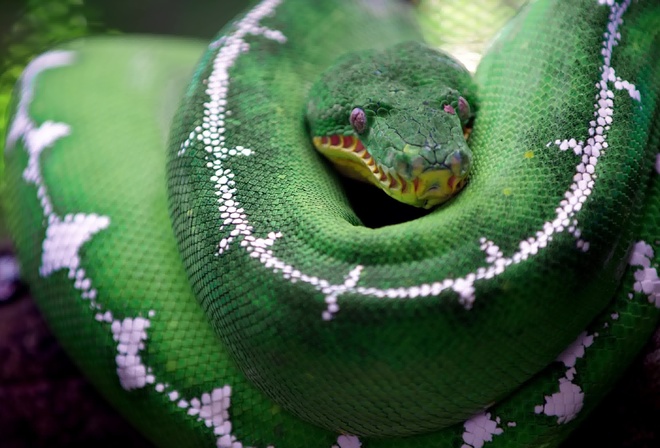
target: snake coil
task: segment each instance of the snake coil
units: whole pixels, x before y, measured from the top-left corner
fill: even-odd
[[[261,0],[225,28],[207,48],[187,88],[185,82],[201,48],[200,43],[171,39],[116,37],[73,42],[38,57],[26,69],[17,88],[6,148],[9,218],[24,273],[55,333],[105,396],[159,446],[276,447],[482,447],[556,446],[602,397],[647,338],[656,323],[660,293],[657,271],[659,196],[657,181],[660,5],[652,1],[583,0],[571,2],[539,0],[524,7],[502,32],[481,62],[475,76],[479,109],[469,141],[475,158],[468,186],[451,203],[415,220],[378,228],[363,226],[334,171],[314,152],[302,115],[312,81],[342,53],[422,38],[408,11],[396,2]],[[169,155],[163,152],[169,134]]]

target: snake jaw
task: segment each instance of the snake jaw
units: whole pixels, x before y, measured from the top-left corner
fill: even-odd
[[[330,160],[338,171],[348,177],[373,184],[398,201],[414,206],[429,209],[434,207],[448,200],[464,186],[467,173],[466,162],[458,151],[448,155],[439,169],[424,169],[416,164],[410,178],[377,162],[358,137],[347,135],[341,135],[335,134],[328,136],[318,136],[313,138],[313,143],[317,150]]]
[[[367,149],[362,143],[360,139],[350,135],[347,136],[335,134],[330,136],[321,136],[313,137],[313,143],[317,150],[325,156],[335,167],[339,172],[346,176],[357,180],[370,182],[375,185],[379,186],[378,182],[382,177],[377,164]]]
[[[455,175],[451,170],[445,169],[435,170],[424,173],[420,176],[420,190],[418,193],[419,200],[424,202],[422,207],[428,209],[436,206],[447,201],[462,189],[466,182],[466,175],[460,176]]]

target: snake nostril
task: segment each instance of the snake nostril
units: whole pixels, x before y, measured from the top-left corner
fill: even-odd
[[[444,165],[453,169],[453,167],[462,165],[463,161],[463,159],[462,155],[459,151],[455,151],[446,156],[446,157],[444,161]]]
[[[470,154],[460,150],[455,150],[446,156],[443,162],[443,165],[452,171],[453,174],[459,177],[464,177],[469,170],[470,166]]]

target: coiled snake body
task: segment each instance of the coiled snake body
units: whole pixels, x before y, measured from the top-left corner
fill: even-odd
[[[150,38],[99,38],[70,44],[39,56],[28,66],[18,86],[6,147],[9,216],[23,270],[54,331],[101,392],[158,445],[238,447],[481,447],[556,446],[606,392],[655,327],[660,286],[656,268],[659,208],[657,179],[660,5],[651,1],[588,0],[569,2],[538,0],[525,7],[502,32],[480,64],[475,80],[478,107],[469,143],[473,156],[469,183],[454,200],[418,219],[380,228],[363,227],[331,167],[313,149],[304,113],[311,84],[342,53],[422,39],[404,7],[391,2],[263,0],[247,10],[210,43],[186,90],[182,89],[201,47],[196,42]]]

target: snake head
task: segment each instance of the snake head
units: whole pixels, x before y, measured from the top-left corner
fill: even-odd
[[[425,208],[431,208],[446,201],[457,193],[465,184],[472,160],[472,153],[466,141],[466,126],[470,119],[468,102],[455,89],[432,86],[424,86],[416,93],[427,99],[423,100],[419,103],[413,101],[403,102],[395,108],[391,107],[387,113],[375,115],[368,132],[361,133],[360,140],[378,162],[377,167],[381,174],[377,178],[379,186],[391,196],[407,204]],[[408,108],[403,105],[412,104]]]
[[[419,43],[409,42],[392,47],[384,52],[370,51],[349,54],[342,58],[322,75],[310,91],[307,109],[307,118],[316,148],[332,162],[339,171],[348,176],[374,184],[396,200],[418,207],[431,208],[451,198],[465,185],[472,159],[472,154],[466,142],[469,125],[473,115],[468,98],[472,93],[473,85],[468,71],[448,55]]]

